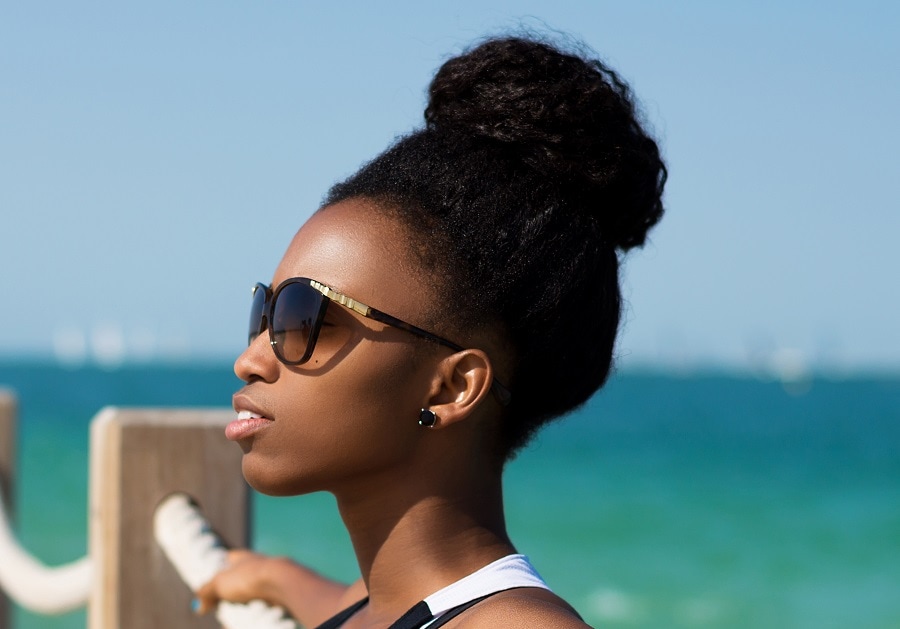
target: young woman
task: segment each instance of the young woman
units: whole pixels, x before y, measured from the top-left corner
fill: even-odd
[[[243,601],[259,598],[284,606],[304,627],[586,627],[576,612],[543,583],[506,534],[501,485],[503,466],[539,427],[584,403],[608,378],[620,311],[619,254],[644,242],[648,229],[660,219],[666,173],[657,146],[640,125],[626,84],[604,64],[529,38],[492,39],[443,64],[430,86],[425,127],[403,138],[330,192],[323,205],[298,231],[269,284],[254,289],[248,349],[236,360],[235,372],[247,384],[233,397],[237,417],[226,433],[243,448],[243,472],[253,488],[273,496],[332,491],[351,538],[363,578],[350,586],[334,583],[291,561],[238,551],[231,554],[231,565],[198,593],[202,608],[209,609],[220,599]]]

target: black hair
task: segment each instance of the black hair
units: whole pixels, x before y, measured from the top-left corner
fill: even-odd
[[[533,38],[507,37],[488,40],[443,64],[430,84],[425,127],[408,134],[345,181],[331,188],[325,206],[352,198],[369,198],[380,208],[399,217],[413,236],[412,246],[435,277],[436,290],[453,311],[440,325],[461,334],[476,325],[495,329],[511,351],[511,373],[502,375],[513,396],[502,423],[500,447],[507,458],[525,443],[538,426],[583,404],[605,381],[610,371],[621,306],[618,272],[620,253],[644,243],[648,231],[663,215],[662,195],[667,173],[655,141],[643,129],[626,83],[605,64]]]

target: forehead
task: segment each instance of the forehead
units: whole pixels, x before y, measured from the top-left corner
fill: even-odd
[[[410,253],[408,230],[395,219],[388,217],[366,200],[352,199],[325,208],[314,214],[295,235],[273,277],[273,287],[288,278],[300,276],[314,279],[367,304],[394,314],[422,314],[426,311],[422,306],[423,296],[433,294],[428,281]]]

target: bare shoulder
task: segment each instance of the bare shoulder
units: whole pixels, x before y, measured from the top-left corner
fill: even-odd
[[[542,627],[548,629],[590,629],[577,613],[566,601],[549,591],[538,588],[519,588],[495,595],[476,605],[446,625],[447,629],[476,629],[489,627],[522,628]]]

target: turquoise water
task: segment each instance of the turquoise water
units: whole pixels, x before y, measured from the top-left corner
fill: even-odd
[[[707,627],[900,629],[900,378],[815,379],[804,393],[789,392],[777,382],[716,375],[673,376],[630,373],[618,375],[585,409],[551,427],[510,466],[506,483],[510,530],[520,549],[530,555],[548,582],[574,604],[592,625],[617,628]],[[65,370],[48,364],[0,364],[0,385],[15,389],[21,403],[18,523],[22,543],[48,565],[78,558],[86,549],[87,425],[103,405],[226,406],[237,383],[228,365]],[[256,547],[268,552],[290,554],[336,577],[353,578],[353,557],[329,495],[285,499],[259,498],[255,505]],[[84,627],[83,612],[47,619],[16,609],[13,626],[19,629]]]

